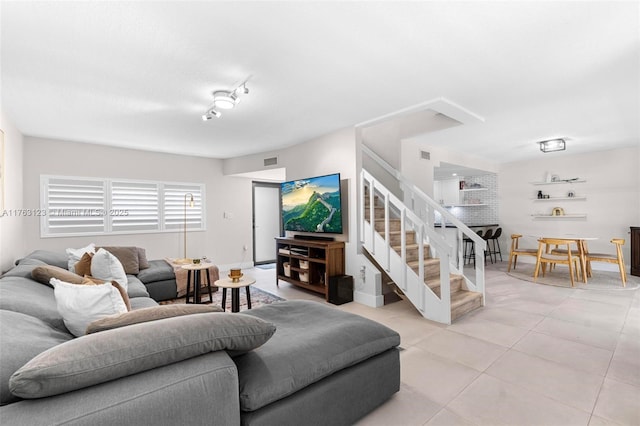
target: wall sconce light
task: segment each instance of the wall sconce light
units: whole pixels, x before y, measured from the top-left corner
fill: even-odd
[[[566,149],[566,143],[564,139],[560,138],[538,142],[541,151],[546,153],[549,152],[562,151]]]

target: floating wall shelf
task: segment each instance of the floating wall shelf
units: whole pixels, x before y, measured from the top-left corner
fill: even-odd
[[[558,215],[554,216],[549,214],[534,214],[531,216],[535,219],[567,219],[586,218],[588,214],[572,214]]]
[[[585,195],[581,197],[557,197],[543,198],[539,199],[534,197],[533,201],[540,202],[544,202],[562,200],[583,200],[583,201],[587,199]]]
[[[566,184],[579,183],[583,183],[587,181],[583,179],[584,180],[580,180],[564,181],[564,180],[548,182],[531,182],[532,185],[549,185]]]

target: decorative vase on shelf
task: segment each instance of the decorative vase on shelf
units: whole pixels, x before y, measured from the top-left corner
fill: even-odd
[[[542,191],[540,190],[539,189],[537,196],[538,199],[542,199],[543,197]]]

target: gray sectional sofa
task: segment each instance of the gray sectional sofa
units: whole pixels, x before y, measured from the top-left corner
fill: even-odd
[[[399,335],[383,325],[320,303],[301,301],[278,302],[238,314],[210,313],[163,319],[75,337],[66,328],[57,310],[53,289],[31,278],[31,270],[44,263],[66,267],[66,256],[39,251],[23,259],[0,279],[0,424],[15,425],[104,425],[119,424],[152,425],[312,425],[345,425],[353,423],[377,407],[399,390],[400,372],[398,345],[400,341]],[[194,344],[189,339],[205,335],[217,340],[228,328],[207,325],[213,317],[234,320],[249,320],[272,327],[267,342],[252,350],[217,350],[204,341]],[[14,396],[9,385],[24,365],[53,353],[60,356],[50,356],[58,369],[41,388],[37,386],[33,393],[36,397]],[[120,374],[109,377],[111,370],[101,367],[105,346],[125,345],[118,353],[138,359],[138,351],[152,352],[162,345],[170,345],[170,351],[159,360],[156,356],[152,370],[137,366],[117,365]],[[128,290],[133,310],[157,305],[137,277],[130,277]],[[73,357],[90,354],[68,367],[72,371],[79,363],[91,366],[91,372],[79,375],[58,374],[68,356]],[[209,348],[195,353],[184,350],[194,347]],[[229,333],[220,339],[227,342],[237,337]],[[94,376],[99,377],[98,382],[86,385]]]

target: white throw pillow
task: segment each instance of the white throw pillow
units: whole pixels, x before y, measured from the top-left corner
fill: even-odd
[[[68,257],[68,270],[75,273],[75,265],[82,257],[86,253],[91,253],[91,254],[95,253],[95,245],[96,244],[92,243],[87,246],[82,248],[77,249],[69,248],[66,249],[66,253]]]
[[[87,326],[94,321],[108,316],[127,312],[126,306],[118,290],[109,282],[97,285],[81,285],[68,283],[51,277],[50,282],[53,286],[58,311],[69,331],[76,336],[85,335]]]
[[[106,281],[117,281],[126,291],[128,288],[128,280],[122,264],[114,255],[102,248],[100,248],[94,255],[91,262],[91,275],[95,278]]]

